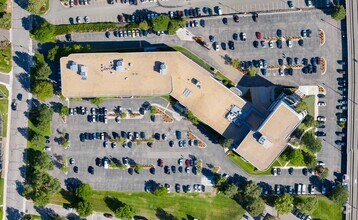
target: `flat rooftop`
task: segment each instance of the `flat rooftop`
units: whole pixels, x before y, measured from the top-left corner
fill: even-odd
[[[260,126],[257,131],[250,131],[243,141],[241,143],[235,150],[238,154],[251,163],[257,168],[261,170],[267,170],[285,148],[287,143],[287,139],[293,131],[301,121],[300,115],[283,101],[280,101],[266,119]],[[269,141],[264,144],[259,143],[258,141],[261,136],[265,137],[265,139]]]
[[[179,52],[151,52],[145,53],[142,52],[138,53],[102,53],[72,54],[67,57],[61,58],[62,94],[67,97],[98,97],[141,96],[149,96],[169,94],[185,106],[202,121],[223,135],[230,134],[230,137],[236,133],[240,132],[237,126],[230,123],[225,117],[231,106],[235,105],[241,108],[249,109],[250,104],[246,103],[243,99],[232,92],[212,77],[210,73]],[[87,79],[83,80],[80,74],[77,73],[69,68],[71,62],[88,67]],[[113,62],[123,58],[124,68],[124,73],[116,72]],[[164,76],[159,73],[159,67],[161,63],[165,63],[167,67],[167,72]]]
[[[173,87],[171,81],[171,72],[177,68],[178,63],[172,61],[173,56],[166,56],[156,53],[151,53],[149,57],[147,53],[87,53],[85,54],[72,54],[66,57],[62,57],[60,61],[61,68],[62,90],[63,95],[70,98],[81,97],[106,97],[129,96],[156,96],[168,94],[172,91]],[[83,80],[80,74],[70,69],[69,65],[73,62],[88,68],[86,80]],[[165,62],[171,69],[164,75],[160,75],[159,70],[160,62]],[[117,72],[115,69],[117,60],[123,60],[123,72]]]

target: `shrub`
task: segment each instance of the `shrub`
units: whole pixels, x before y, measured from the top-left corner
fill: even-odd
[[[337,21],[340,21],[344,19],[346,15],[346,11],[343,5],[335,5],[332,10],[332,18]]]

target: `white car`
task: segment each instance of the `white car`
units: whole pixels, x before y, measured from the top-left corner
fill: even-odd
[[[82,20],[80,16],[79,15],[76,19],[77,23],[82,23]]]
[[[89,17],[88,16],[84,16],[84,21],[85,23],[89,23]]]
[[[292,48],[292,42],[293,41],[289,40],[286,42],[288,43],[288,47],[291,48]]]
[[[317,119],[317,121],[320,121],[325,122],[326,120],[327,119],[323,116],[318,116]]]
[[[109,168],[109,161],[106,157],[104,160],[104,168],[107,169]]]
[[[273,48],[273,43],[274,42],[270,41],[268,43],[269,48]]]
[[[277,176],[277,168],[273,168],[273,175],[276,176]]]
[[[312,7],[313,5],[311,0],[307,0],[307,5],[308,7]]]
[[[347,122],[347,118],[341,117],[343,118],[339,118],[339,121],[342,122]]]
[[[321,101],[316,104],[319,106],[326,106],[326,102]]]
[[[214,45],[214,49],[217,51],[219,51],[219,47],[218,43],[215,42]]]

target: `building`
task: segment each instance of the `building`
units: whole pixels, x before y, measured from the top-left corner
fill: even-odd
[[[170,95],[202,121],[225,137],[234,139],[236,143],[242,142],[235,151],[260,169],[265,169],[271,158],[266,155],[268,161],[262,164],[255,161],[260,156],[247,153],[246,143],[257,141],[254,139],[250,140],[250,135],[261,133],[261,141],[266,148],[274,160],[281,151],[275,149],[284,149],[287,137],[300,121],[295,111],[285,104],[279,104],[277,108],[273,110],[271,115],[264,121],[265,116],[261,114],[246,101],[212,77],[210,73],[194,62],[179,52],[141,52],[137,53],[113,53],[73,54],[61,58],[62,95],[70,98],[83,97],[114,97]],[[80,64],[87,67],[86,72],[86,80],[82,80],[81,75],[73,72],[70,67],[72,63]],[[274,131],[272,135],[265,127],[273,127],[276,123],[288,128],[280,133]],[[287,120],[280,121],[287,116]]]
[[[261,124],[257,130],[250,131],[244,139],[234,150],[243,158],[248,161],[260,170],[267,170],[271,165],[283,151],[286,148],[287,140],[307,114],[306,112],[298,113],[291,107],[287,104],[285,99],[280,99],[272,104],[270,108],[269,107],[270,112],[266,118]]]

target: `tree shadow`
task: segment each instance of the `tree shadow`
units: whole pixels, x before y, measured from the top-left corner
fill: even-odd
[[[19,82],[22,86],[23,89],[28,92],[30,91],[30,83],[29,83],[30,81],[29,74],[25,73],[21,73],[16,76],[16,77]]]
[[[15,56],[13,58],[14,61],[17,65],[25,70],[25,72],[29,72],[30,63],[28,62],[32,61],[33,58],[29,53],[20,51],[15,51]]]
[[[58,102],[50,102],[51,107],[54,111],[56,113],[60,113],[61,107],[63,106],[62,103]]]
[[[7,215],[8,216],[6,216],[8,220],[22,220],[24,216],[24,213],[19,211],[20,210],[11,207],[7,207],[6,211]]]
[[[15,183],[16,185],[16,190],[20,196],[23,196],[24,188],[24,184],[20,181],[17,180]]]
[[[114,197],[110,197],[108,196],[104,198],[104,201],[109,209],[114,212],[119,208],[123,206],[124,204],[124,203],[120,201],[116,198]]]
[[[64,199],[70,202],[70,206],[72,207],[76,207],[76,203],[77,204],[79,199],[77,198],[73,192],[62,189],[61,189],[60,193]],[[63,205],[65,205],[64,203]]]
[[[178,219],[175,216],[169,213],[163,209],[161,208],[157,208],[156,211],[156,217],[161,220],[173,220]]]
[[[82,181],[77,178],[66,178],[64,182],[67,190],[73,192],[75,192],[77,188],[78,188],[83,184]]]
[[[26,172],[26,166],[24,165],[19,168],[20,174],[22,178],[25,178]]]
[[[20,134],[27,140],[29,140],[28,129],[27,127],[23,127],[23,128],[18,127],[17,129]]]
[[[25,9],[25,11],[28,5],[28,0],[15,0],[14,2],[23,9]]]
[[[54,211],[53,209],[41,206],[39,207],[35,207],[35,210],[40,214],[41,218],[41,219],[45,220],[60,219],[61,216]]]

